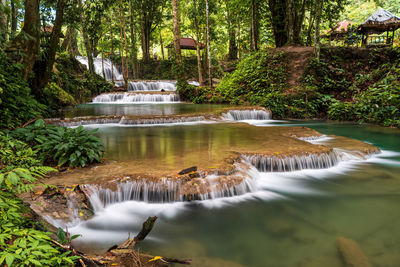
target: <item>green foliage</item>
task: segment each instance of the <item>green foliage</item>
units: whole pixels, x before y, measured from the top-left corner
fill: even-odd
[[[42,166],[40,161],[36,159],[38,154],[34,150],[24,143],[0,132],[0,190],[6,190],[10,192],[16,192],[18,193],[31,191],[33,187],[33,183],[38,179],[53,171],[57,171],[55,169],[48,167]]]
[[[76,105],[76,101],[75,100],[70,94],[66,92],[55,83],[53,82],[52,82],[45,86],[44,91],[45,96],[48,101],[48,105],[56,109],[58,108],[56,107],[69,106]]]
[[[213,90],[208,87],[196,86],[188,84],[185,80],[180,80],[177,84],[177,91],[179,94],[181,99],[195,103],[217,102],[221,102],[218,100],[215,99],[217,98],[212,98],[213,96]]]
[[[82,126],[75,128],[68,128],[51,125],[45,125],[43,120],[37,120],[34,125],[30,125],[24,128],[19,128],[9,134],[20,140],[25,140],[36,149],[40,152],[39,158],[44,162],[50,164],[56,164],[59,166],[67,165],[73,167],[79,166],[83,167],[95,162],[100,162],[104,149],[103,145],[100,139],[94,135],[98,129],[87,131]]]
[[[0,125],[0,129],[5,128],[12,128],[20,125],[31,119],[41,116],[45,109],[45,107],[37,102],[33,97],[27,83],[23,80],[22,73],[23,65],[12,63],[4,52],[0,50]]]
[[[38,179],[55,170],[53,168],[42,166],[36,158],[38,153],[25,143],[0,132],[0,236],[0,266],[43,266],[73,266],[77,257],[68,257],[69,252],[61,252],[59,248],[55,248],[51,241],[50,233],[36,230],[34,222],[26,216],[30,211],[28,206],[24,205],[22,201],[15,196],[15,193],[27,192],[32,190],[33,184]]]
[[[226,75],[216,89],[216,92],[227,102],[234,104],[239,104],[249,102],[250,98],[255,102],[254,99],[259,99],[268,95],[269,94],[278,94],[286,88],[287,72],[287,64],[286,55],[283,53],[273,53],[266,51],[255,52],[250,54],[238,64],[237,68],[233,73]]]
[[[112,91],[112,85],[103,78],[97,74],[91,75],[86,69],[79,61],[72,57],[66,54],[62,53],[56,60],[56,66],[57,72],[53,76],[52,81],[55,83],[66,92],[71,95],[79,102],[85,101],[86,99],[104,92],[108,92]]]
[[[59,239],[61,244],[65,245],[66,244],[70,245],[72,240],[73,240],[81,236],[80,234],[76,235],[70,236],[68,232],[66,232],[61,228],[59,227],[57,230],[57,236]]]
[[[323,112],[329,119],[377,123],[387,126],[392,126],[399,127],[400,123],[400,77],[400,49],[375,49],[367,50],[338,48],[334,50],[330,49],[323,50],[321,62],[312,61],[307,68],[303,81],[303,85],[307,88],[311,87],[315,87],[319,93],[331,96],[326,108]]]
[[[69,252],[62,252],[51,243],[50,233],[40,231],[34,229],[34,223],[24,215],[28,212],[27,207],[23,204],[21,200],[17,199],[13,194],[0,191],[0,267],[7,263],[7,266],[73,266],[75,261],[78,257],[75,256],[69,257]]]

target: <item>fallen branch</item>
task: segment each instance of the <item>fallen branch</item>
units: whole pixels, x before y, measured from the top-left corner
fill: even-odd
[[[158,217],[156,216],[152,217],[150,217],[143,223],[141,231],[134,237],[134,241],[137,243],[144,240],[146,237],[150,232],[154,226],[154,224]]]
[[[162,257],[162,260],[168,263],[176,263],[181,264],[190,265],[192,260],[190,259],[182,259],[170,258]]]
[[[152,229],[156,220],[157,220],[157,216],[153,216],[155,217],[148,217],[148,219],[143,223],[141,231],[133,238],[129,238],[118,246],[117,247],[116,249],[133,249],[133,248],[136,244],[137,243],[143,241],[150,232]],[[108,250],[110,251],[113,249],[111,248]]]
[[[29,125],[33,123],[34,122],[40,118],[35,118],[31,120],[30,120],[21,126],[20,128],[24,128]]]

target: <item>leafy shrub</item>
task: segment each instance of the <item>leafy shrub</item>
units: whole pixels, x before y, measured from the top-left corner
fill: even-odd
[[[27,83],[22,76],[22,65],[12,63],[4,52],[0,50],[0,125],[0,129],[16,127],[36,117],[40,117],[47,108],[43,105],[38,103],[31,94],[31,91]]]
[[[75,128],[68,128],[51,125],[45,125],[43,120],[37,120],[35,124],[10,132],[10,135],[20,140],[25,140],[36,149],[40,152],[39,158],[44,162],[50,164],[56,164],[59,166],[67,165],[73,167],[81,166],[83,167],[95,162],[100,162],[104,149],[103,145],[100,139],[94,135],[97,130],[85,130],[82,126]]]
[[[0,191],[0,215],[0,267],[5,265],[10,266],[74,266],[74,260],[79,258],[75,256],[68,257],[70,252],[63,252],[53,246],[50,237],[50,233],[40,231],[33,228],[34,224],[30,219],[23,215],[29,212],[24,204],[12,194]]]
[[[52,82],[45,86],[44,91],[45,98],[46,104],[51,110],[57,110],[61,107],[66,106],[71,106],[76,105],[76,101],[75,100],[70,94],[66,92],[55,83],[53,82]]]
[[[42,266],[73,266],[75,261],[78,257],[74,256],[70,257],[68,252],[60,251],[60,248],[55,248],[51,240],[50,233],[40,231],[35,229],[35,223],[26,215],[30,213],[29,208],[19,199],[15,195],[15,193],[27,192],[32,191],[34,182],[48,173],[56,170],[52,168],[40,165],[40,161],[36,159],[38,153],[23,142],[14,139],[0,131],[0,235],[0,266]]]
[[[188,84],[186,81],[182,80],[177,82],[177,91],[179,94],[181,99],[190,101],[194,103],[204,103],[212,101],[213,91],[213,90],[208,87],[196,86]]]
[[[6,190],[10,192],[27,192],[31,190],[35,181],[49,173],[56,170],[49,167],[42,166],[40,161],[36,159],[38,154],[33,150],[28,145],[18,140],[16,140],[0,132],[0,190]]]
[[[277,92],[281,92],[286,89],[287,73],[287,62],[285,53],[271,53],[267,51],[261,51],[250,54],[238,64],[237,69],[232,73],[226,75],[216,89],[216,93],[221,95],[225,100],[227,102],[234,104],[240,104],[249,101],[250,97],[263,97],[270,93]]]

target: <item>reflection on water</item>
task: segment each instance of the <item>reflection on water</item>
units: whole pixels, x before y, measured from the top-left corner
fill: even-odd
[[[399,210],[400,196],[400,153],[385,152],[379,157],[355,164],[342,165],[328,170],[312,170],[287,173],[257,173],[257,192],[237,197],[202,202],[158,204],[138,202],[127,202],[111,205],[91,220],[72,229],[71,232],[83,234],[83,239],[77,241],[77,246],[106,248],[127,238],[128,232],[136,233],[147,216],[160,216],[150,237],[140,244],[141,249],[148,251],[155,255],[194,259],[192,266],[344,266],[337,251],[336,238],[342,236],[353,239],[358,243],[374,266],[400,266],[400,214]],[[193,152],[200,147],[211,144],[223,147],[234,145],[239,139],[234,126],[214,125],[141,128],[102,128],[99,133],[108,148],[107,157],[111,159],[132,160],[148,157],[154,158],[156,162],[189,158],[195,160],[197,154]],[[293,122],[286,125],[306,125],[325,134],[342,135],[373,143],[382,149],[400,152],[399,130],[370,126],[317,122]],[[157,112],[187,112],[197,109],[194,104],[188,109],[170,106],[168,111],[162,108],[152,111]],[[126,112],[134,112],[132,107],[126,107]],[[122,111],[119,109],[109,111],[109,113]],[[90,107],[89,112],[99,112]]]

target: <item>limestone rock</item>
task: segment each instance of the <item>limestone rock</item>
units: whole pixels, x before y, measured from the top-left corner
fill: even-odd
[[[363,252],[358,244],[353,240],[342,237],[338,237],[337,240],[338,249],[347,267],[372,267],[371,263],[370,262]]]

